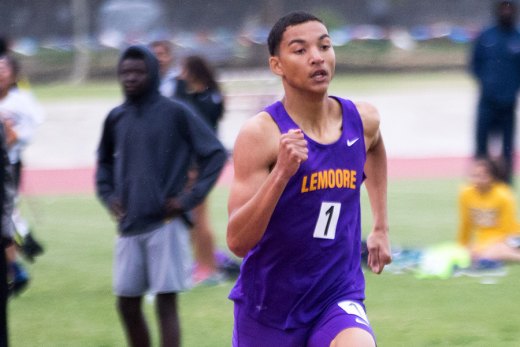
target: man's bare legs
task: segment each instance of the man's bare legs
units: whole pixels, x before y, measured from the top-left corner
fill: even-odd
[[[215,246],[214,235],[209,218],[209,210],[207,201],[206,200],[193,210],[194,216],[194,226],[192,230],[192,237],[194,248],[195,258],[198,268],[196,271],[194,278],[195,282],[199,282],[215,273],[216,269],[215,256]]]
[[[117,306],[126,334],[129,346],[134,347],[150,347],[150,338],[145,318],[141,308],[142,301],[142,297],[118,297],[117,302]]]
[[[134,347],[150,347],[150,336],[142,308],[142,297],[119,297],[117,302],[118,308],[126,334],[129,346]],[[159,329],[161,337],[161,347],[176,347],[180,346],[180,326],[177,308],[177,297],[176,293],[156,294],[156,309],[159,322]]]
[[[476,253],[477,257],[484,258],[495,260],[500,260],[510,262],[520,262],[520,249],[514,248],[510,246],[503,242],[501,242],[491,246],[480,252]]]
[[[158,294],[156,297],[156,307],[161,337],[161,347],[180,347],[180,325],[177,306],[177,293],[167,293],[165,294]]]

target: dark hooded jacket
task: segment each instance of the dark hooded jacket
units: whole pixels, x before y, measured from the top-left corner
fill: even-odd
[[[132,46],[123,52],[118,65],[127,57],[136,52],[143,55],[150,77],[149,87],[141,96],[130,98],[126,98],[125,102],[111,111],[105,120],[101,139],[97,153],[96,187],[98,196],[108,208],[116,201],[122,206],[124,216],[119,222],[119,230],[122,235],[131,235],[150,231],[161,225],[167,217],[166,210],[166,203],[169,198],[176,198],[184,211],[189,211],[202,201],[215,183],[226,160],[226,151],[207,125],[184,105],[160,95],[158,88],[159,84],[159,68],[157,60],[149,50],[142,46]],[[187,188],[189,167],[194,157],[198,168],[198,176],[194,184]]]

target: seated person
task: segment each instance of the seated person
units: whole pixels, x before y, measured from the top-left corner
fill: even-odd
[[[470,182],[463,187],[459,195],[459,218],[458,243],[468,248],[474,260],[483,259],[502,261],[520,261],[520,249],[513,243],[518,240],[520,228],[516,218],[516,201],[510,186],[501,179],[500,166],[492,160],[486,159],[476,159],[471,167]]]

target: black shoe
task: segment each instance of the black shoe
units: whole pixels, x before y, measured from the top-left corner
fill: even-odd
[[[30,233],[24,237],[23,240],[22,244],[20,246],[22,254],[26,257],[28,261],[33,262],[35,257],[42,254],[44,251],[43,247],[32,237],[31,233]]]
[[[19,264],[14,263],[10,265],[11,267],[12,277],[8,284],[9,290],[9,296],[18,295],[28,286],[30,278],[26,270]]]

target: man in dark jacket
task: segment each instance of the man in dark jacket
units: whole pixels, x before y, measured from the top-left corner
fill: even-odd
[[[180,330],[177,311],[177,293],[190,288],[191,260],[188,229],[189,218],[186,212],[192,209],[203,200],[216,181],[226,159],[225,150],[207,125],[183,105],[160,95],[159,90],[159,71],[157,59],[147,48],[140,46],[131,46],[123,53],[118,66],[118,75],[125,97],[125,102],[111,111],[105,121],[101,140],[98,149],[96,184],[98,196],[118,222],[119,235],[116,246],[114,268],[114,291],[118,298],[118,308],[129,343],[133,346],[150,346],[150,338],[141,306],[143,294],[148,293],[155,294],[161,335],[161,346],[177,346],[180,342]],[[193,159],[201,170],[196,181],[188,187],[188,170]]]
[[[516,28],[516,19],[517,7],[513,1],[498,1],[495,9],[497,22],[495,25],[482,32],[475,42],[470,64],[471,71],[477,80],[480,88],[480,93],[476,129],[476,157],[489,157],[488,142],[491,133],[498,133],[502,139],[502,154],[506,169],[507,179],[511,184],[514,165],[515,114],[517,95],[520,85],[520,33]]]

